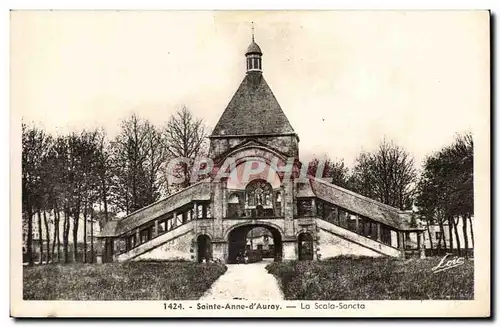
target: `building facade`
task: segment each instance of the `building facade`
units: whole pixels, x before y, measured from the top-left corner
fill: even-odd
[[[314,177],[300,175],[302,164],[299,160],[299,139],[266,81],[262,69],[263,52],[253,39],[246,53],[246,71],[243,80],[221,116],[210,137],[209,157],[215,163],[208,178],[118,220],[109,221],[99,236],[102,243],[100,255],[102,262],[150,259],[170,260],[177,259],[200,261],[206,259],[234,263],[237,253],[246,247],[248,232],[256,227],[267,230],[273,246],[275,260],[324,259],[340,255],[353,255],[401,257],[412,254],[423,255],[423,228],[414,222],[412,213],[401,211]]]

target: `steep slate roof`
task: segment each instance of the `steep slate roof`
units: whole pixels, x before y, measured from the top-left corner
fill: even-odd
[[[156,219],[175,210],[176,209],[193,201],[207,201],[211,200],[210,185],[209,179],[205,179],[167,197],[129,214],[129,215],[117,220],[108,221],[105,226],[99,237],[114,237],[119,236],[129,231]]]
[[[319,198],[323,200],[348,210],[352,212],[369,218],[399,230],[421,230],[422,228],[410,226],[412,214],[387,205],[335,185],[314,177],[309,177],[311,190],[309,190],[306,185],[299,196],[309,195],[311,191]]]
[[[213,131],[212,136],[266,134],[280,134],[295,133],[293,129],[261,72],[248,72],[219,120]]]

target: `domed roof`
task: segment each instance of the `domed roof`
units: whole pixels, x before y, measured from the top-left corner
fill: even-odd
[[[252,40],[252,42],[249,46],[247,50],[246,54],[251,54],[253,53],[262,54],[262,52],[259,46]]]

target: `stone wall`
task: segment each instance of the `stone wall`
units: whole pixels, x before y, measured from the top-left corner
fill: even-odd
[[[289,157],[298,157],[299,154],[298,139],[295,135],[286,135],[284,136],[258,136],[238,137],[216,138],[212,138],[210,141],[210,155],[212,158],[216,158],[234,148],[250,140],[253,140],[268,146],[279,151]]]
[[[354,243],[330,233],[323,230],[320,230],[318,234],[319,236],[319,245],[317,253],[320,255],[320,259],[322,260],[342,255],[349,255],[364,256],[377,257],[384,256],[380,253]]]
[[[344,255],[368,256],[375,257],[386,256],[397,257],[401,256],[401,252],[397,249],[384,244],[359,235],[317,218],[318,242],[318,248],[317,252],[320,256],[320,259],[325,259],[337,256]]]
[[[194,224],[192,221],[171,231],[157,237],[132,249],[129,251],[116,256],[116,261],[120,262],[130,260],[152,259],[163,260],[171,260],[178,259],[195,260],[190,256],[195,255],[194,250],[194,241],[196,236],[194,232]]]
[[[185,234],[171,240],[165,243],[160,246],[155,248],[136,257],[132,260],[179,260],[177,259],[192,261],[196,260],[196,248],[193,242],[194,238],[194,233],[190,232]]]

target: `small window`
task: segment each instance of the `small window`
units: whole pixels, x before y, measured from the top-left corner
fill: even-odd
[[[440,231],[436,232],[435,233],[436,239],[438,240],[442,238],[442,232],[438,232]]]
[[[159,223],[158,224],[158,234],[160,234],[166,231],[166,222],[165,220]]]
[[[206,214],[206,218],[207,218],[211,219],[212,217],[211,208],[210,204],[206,204],[204,207]]]
[[[304,200],[298,200],[297,203],[298,216],[301,217],[307,217],[312,216],[312,202],[310,199],[306,199]]]
[[[347,228],[347,220],[349,215],[345,210],[339,209],[338,210],[338,217],[339,221],[338,224],[340,227],[348,229]]]
[[[202,204],[198,204],[197,209],[198,213],[197,211],[197,219],[201,219],[204,218],[203,215],[203,206]]]

